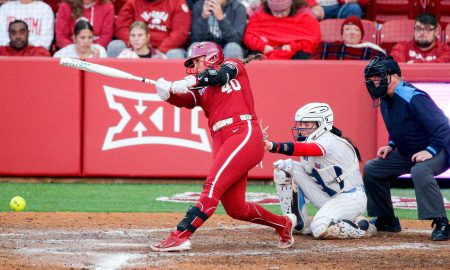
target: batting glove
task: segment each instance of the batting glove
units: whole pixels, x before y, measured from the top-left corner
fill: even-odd
[[[182,80],[176,81],[174,81],[171,88],[173,93],[187,93],[188,89],[191,87],[196,85],[197,83],[197,78],[194,76],[191,75],[186,77]]]
[[[160,99],[164,101],[168,99],[170,96],[170,91],[172,84],[172,82],[168,81],[163,78],[159,78],[156,82],[156,84],[157,94]]]

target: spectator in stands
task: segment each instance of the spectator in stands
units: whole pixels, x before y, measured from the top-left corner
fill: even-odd
[[[94,32],[92,25],[87,21],[83,19],[79,19],[75,25],[74,30],[75,41],[74,44],[70,44],[56,52],[53,57],[69,57],[81,59],[92,58],[106,58],[107,56],[105,48],[98,44],[93,44]]]
[[[193,10],[194,5],[201,0],[186,0],[187,3],[190,10]]]
[[[114,7],[114,14],[116,15],[118,14],[120,10],[124,5],[127,1],[128,0],[112,0]]]
[[[51,56],[48,50],[41,46],[37,47],[28,45],[28,40],[29,32],[28,25],[22,20],[13,20],[9,25],[8,30],[10,42],[9,41],[9,46],[0,46],[0,56]]]
[[[237,0],[199,0],[194,6],[192,17],[191,36],[192,45],[202,41],[212,41],[220,45],[223,49],[225,58],[237,58],[242,59],[244,56],[244,50],[241,46],[245,29],[247,22],[247,15],[245,7]]]
[[[127,48],[122,51],[118,56],[118,58],[147,58],[164,59],[167,57],[163,53],[153,48],[149,44],[150,36],[147,25],[141,21],[135,21],[130,27],[130,34],[129,41],[131,45],[131,48]]]
[[[41,1],[27,0],[19,0],[17,1],[10,1],[0,6],[0,45],[6,45],[10,42],[8,31],[9,23],[17,19],[20,19],[26,22],[29,28],[29,43],[34,46],[42,46],[49,50],[52,43],[54,35],[54,14],[50,7],[45,3]]]
[[[60,5],[63,0],[41,0],[44,2],[49,5],[52,10],[54,14],[56,14]]]
[[[376,56],[386,56],[386,52],[376,44],[369,42],[361,42],[364,35],[364,28],[360,18],[355,16],[350,16],[342,22],[341,31],[343,42],[323,43],[319,46],[313,55],[311,59],[334,60],[368,60]]]
[[[318,22],[310,12],[305,1],[301,0],[268,0],[262,4],[263,9],[257,12],[250,17],[244,37],[244,43],[250,50],[263,53],[267,59],[309,59],[312,54],[320,42],[321,38],[320,27]]]
[[[74,32],[73,32],[75,24],[78,19],[83,17],[91,24],[94,29],[94,42],[106,48],[108,44],[112,39],[114,28],[114,7],[110,0],[65,0],[61,4],[56,17],[56,44],[58,48],[63,48],[74,43],[73,36]]]
[[[246,9],[247,15],[250,16],[254,14],[259,8],[260,10],[261,4],[261,0],[239,0],[239,2],[243,4]]]
[[[391,180],[405,173],[410,173],[414,185],[417,202],[418,216],[420,220],[433,220],[432,224],[434,228],[430,238],[435,241],[443,241],[448,240],[450,229],[447,217],[442,194],[435,177],[450,168],[450,122],[442,110],[438,108],[429,95],[403,80],[398,63],[391,57],[384,58],[374,57],[365,68],[364,73],[367,89],[373,101],[373,105],[380,105],[380,109],[384,122],[389,134],[389,141],[386,146],[380,147],[377,152],[377,158],[367,162],[364,167],[364,183],[367,196],[367,208],[369,216],[376,217],[374,223],[378,231],[401,232],[401,226],[398,219],[395,215],[391,199],[390,188]]]
[[[368,4],[369,0],[307,0],[308,4],[311,8],[313,13],[318,20],[329,19],[331,18],[336,19],[346,18],[350,16],[356,16],[362,19],[363,13],[361,6]]]
[[[108,46],[108,55],[115,58],[129,43],[129,26],[136,20],[140,20],[145,22],[148,26],[151,38],[150,43],[152,47],[162,52],[169,58],[184,58],[186,54],[185,47],[188,40],[191,23],[191,13],[185,0],[128,0],[120,11],[116,19],[115,28],[115,36],[119,40],[113,40]]]
[[[414,27],[414,39],[410,41],[401,42],[397,44],[392,48],[391,55],[397,62],[416,63],[450,63],[450,47],[442,43],[438,40],[439,34],[438,22],[435,16],[425,13],[417,16]]]

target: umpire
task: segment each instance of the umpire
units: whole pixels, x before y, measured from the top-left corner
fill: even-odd
[[[431,237],[434,241],[448,240],[450,228],[446,214],[442,195],[434,177],[450,168],[450,124],[449,120],[433,101],[428,94],[416,88],[401,78],[401,71],[396,61],[390,57],[374,57],[365,68],[364,73],[367,89],[373,100],[374,107],[380,106],[383,119],[389,134],[389,144],[378,149],[376,159],[368,161],[364,167],[364,181],[368,202],[367,206],[369,216],[378,217],[372,220],[379,231],[400,232],[401,228],[398,218],[394,214],[390,193],[390,181],[405,173],[410,173],[414,184],[417,201],[419,219],[433,220],[432,227],[434,226]]]

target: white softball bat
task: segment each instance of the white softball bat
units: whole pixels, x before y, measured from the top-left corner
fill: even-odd
[[[156,84],[156,81],[149,79],[141,77],[136,76],[127,72],[114,68],[88,62],[68,57],[61,57],[59,63],[60,65],[78,69],[86,71],[100,74],[106,76],[124,79],[136,80],[150,84]]]

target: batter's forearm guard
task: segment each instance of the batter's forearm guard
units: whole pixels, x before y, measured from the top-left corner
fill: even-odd
[[[208,69],[201,73],[197,76],[198,80],[198,86],[219,85],[224,85],[237,76],[237,68],[233,65],[230,63],[228,63],[224,65],[218,70],[212,69]]]

